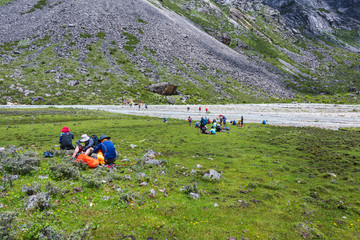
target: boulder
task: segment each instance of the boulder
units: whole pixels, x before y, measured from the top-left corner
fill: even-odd
[[[67,84],[71,86],[75,86],[81,83],[77,80],[70,80]]]
[[[48,193],[45,193],[41,192],[36,195],[33,195],[29,197],[29,200],[27,204],[27,209],[35,208],[39,208],[40,210],[51,207],[50,206],[50,197]]]
[[[163,95],[176,95],[177,93],[177,86],[168,82],[162,82],[164,83],[152,84],[149,87],[149,91]]]
[[[194,199],[198,199],[199,198],[199,194],[191,192],[190,195],[190,197]]]
[[[210,169],[210,170],[206,172],[203,176],[204,178],[208,178],[212,179],[217,180],[223,177],[216,171],[212,169]]]
[[[32,104],[37,101],[41,101],[39,100],[44,101],[44,98],[40,96],[36,97],[31,97],[31,104]]]
[[[175,104],[175,99],[172,97],[168,96],[167,98],[167,102],[172,105]]]

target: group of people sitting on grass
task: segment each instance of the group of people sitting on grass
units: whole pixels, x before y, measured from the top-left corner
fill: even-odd
[[[70,131],[68,127],[63,127],[60,136],[59,141],[60,145],[60,149],[71,150],[75,150],[72,156],[75,160],[82,154],[87,156],[91,156],[93,154],[97,154],[97,158],[100,164],[104,164],[110,166],[112,166],[116,160],[117,155],[114,144],[110,141],[110,137],[106,135],[101,135],[99,139],[96,135],[91,135],[90,137],[86,134],[81,135],[81,138],[76,142],[77,146],[75,148],[71,141],[74,139],[74,135]]]
[[[216,133],[217,132],[228,131],[231,129],[230,128],[226,126],[227,119],[224,115],[219,115],[219,119],[213,119],[213,121],[210,120],[207,116],[201,118],[200,122],[196,122],[195,124],[195,128],[200,128],[201,132],[204,134],[208,134],[215,135]],[[243,127],[244,121],[243,116],[241,116],[241,119],[230,121],[230,125],[236,125],[239,127]],[[189,120],[189,126],[191,126],[192,119],[189,115],[188,122]],[[209,131],[207,126],[207,124],[212,124],[212,125]]]

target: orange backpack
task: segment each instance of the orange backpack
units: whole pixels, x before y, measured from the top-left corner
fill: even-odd
[[[99,160],[96,159],[91,157],[84,154],[80,154],[76,159],[75,161],[77,162],[81,161],[86,162],[89,166],[91,168],[96,168],[99,164]]]

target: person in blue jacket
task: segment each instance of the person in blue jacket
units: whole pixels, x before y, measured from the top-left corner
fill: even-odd
[[[100,142],[93,151],[93,153],[97,153],[100,149],[101,150],[104,156],[104,160],[105,164],[111,166],[116,161],[117,155],[114,144],[109,140],[111,138],[105,135],[101,135],[103,136],[100,136]]]

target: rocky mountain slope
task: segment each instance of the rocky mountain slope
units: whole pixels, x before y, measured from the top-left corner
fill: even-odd
[[[356,102],[358,97],[355,93],[359,88],[359,27],[357,1],[348,1],[340,6],[333,1],[290,1],[204,0],[189,1],[151,0],[101,0],[94,2],[83,1],[33,0],[2,0],[0,8],[0,103],[73,104],[116,104],[129,99],[136,102],[141,100],[151,103],[182,102],[190,104],[203,102],[208,103],[282,101],[297,98],[312,100],[340,102]],[[166,82],[177,87],[172,97],[149,91],[149,85]]]

